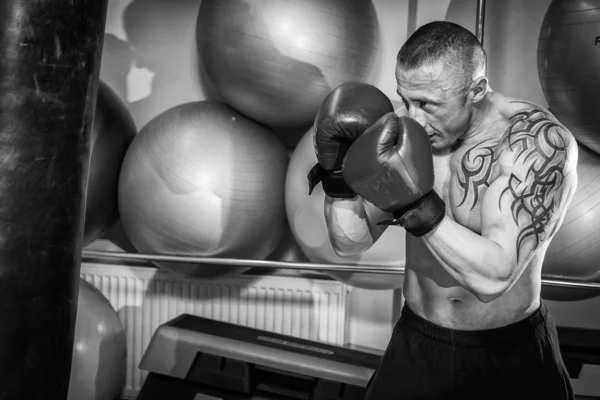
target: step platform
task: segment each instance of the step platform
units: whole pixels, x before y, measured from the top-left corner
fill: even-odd
[[[374,352],[335,346],[186,314],[182,315],[160,326],[156,331],[138,367],[149,373],[136,400],[235,400],[242,399],[265,400],[364,400],[367,384],[379,362],[381,355]]]
[[[572,379],[578,379],[583,365],[600,365],[600,330],[584,328],[564,327],[558,326],[557,330],[562,358],[568,371],[569,375]]]

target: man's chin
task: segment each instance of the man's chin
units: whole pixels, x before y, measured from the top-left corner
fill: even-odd
[[[447,147],[444,141],[440,139],[437,135],[434,135],[429,137],[432,149],[438,150],[442,150]]]
[[[452,144],[440,139],[439,137],[435,137],[430,138],[431,147],[434,154],[442,153],[447,151],[452,148]]]

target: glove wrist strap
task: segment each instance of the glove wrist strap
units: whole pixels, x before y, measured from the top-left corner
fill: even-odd
[[[326,170],[322,168],[320,164],[316,164],[310,171],[307,177],[309,185],[309,195],[311,194],[314,188],[320,181],[326,195],[333,198],[355,198],[357,195],[350,187],[343,178],[341,168],[333,170]]]
[[[385,224],[394,225],[399,225],[407,229],[405,230],[418,238],[432,231],[442,220],[445,215],[446,205],[442,198],[433,190],[432,190],[407,209],[406,208],[392,213],[395,219],[392,221],[386,221]]]

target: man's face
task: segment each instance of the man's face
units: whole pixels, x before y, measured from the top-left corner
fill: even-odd
[[[443,149],[452,146],[468,129],[472,111],[470,102],[466,98],[466,93],[460,85],[460,77],[451,75],[460,72],[448,67],[444,62],[440,61],[435,64],[423,66],[415,69],[407,70],[396,67],[397,91],[404,103],[408,112],[408,116],[414,119],[422,125],[428,133],[433,149]]]

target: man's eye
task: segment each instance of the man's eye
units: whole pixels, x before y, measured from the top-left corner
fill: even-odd
[[[419,107],[422,108],[426,107],[428,104],[428,103],[424,101],[420,101],[419,103]]]

